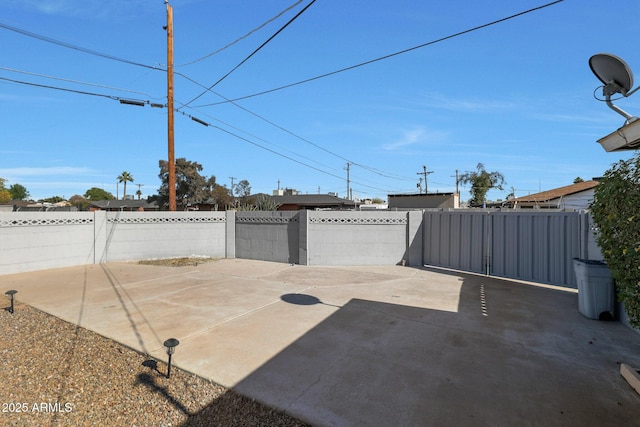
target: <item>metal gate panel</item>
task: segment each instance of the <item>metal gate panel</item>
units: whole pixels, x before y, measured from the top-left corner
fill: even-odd
[[[480,273],[484,272],[484,262],[486,250],[486,212],[456,212],[426,211],[424,215],[423,239],[424,243],[424,264]]]
[[[573,272],[572,259],[579,256],[580,238],[580,214],[576,212],[495,212],[490,214],[491,220],[491,257],[489,274],[496,276],[566,286],[575,287],[575,278]]]
[[[424,216],[423,238],[424,244],[424,264],[444,267],[508,278],[572,287],[576,286],[571,259],[580,256],[581,244],[580,212],[541,211],[520,211],[425,211]]]

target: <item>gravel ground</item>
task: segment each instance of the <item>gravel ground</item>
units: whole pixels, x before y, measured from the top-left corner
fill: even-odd
[[[92,332],[18,302],[13,315],[0,303],[0,426],[262,426],[305,426],[306,424],[216,384],[172,366],[170,380],[165,377],[167,367],[165,361],[157,361]]]

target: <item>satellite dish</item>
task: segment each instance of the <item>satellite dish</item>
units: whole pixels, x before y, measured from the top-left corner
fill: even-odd
[[[589,64],[592,71],[599,80],[604,83],[603,92],[607,105],[612,109],[625,118],[627,124],[632,122],[638,119],[616,106],[611,101],[611,96],[620,92],[623,96],[628,97],[638,89],[631,90],[633,83],[633,75],[629,67],[624,60],[614,55],[605,53],[601,53],[593,56],[589,60]]]
[[[626,119],[625,123],[622,127],[597,141],[608,152],[626,150],[640,149],[640,120],[636,117],[629,114],[611,102],[611,96],[618,93],[622,94],[625,97],[632,95],[638,88],[632,90],[633,84],[633,74],[630,68],[625,61],[615,55],[604,53],[593,55],[589,60],[589,65],[592,71],[599,80],[604,84],[603,89],[603,95],[608,106]]]
[[[625,61],[615,55],[604,53],[593,55],[589,60],[589,64],[592,71],[601,82],[605,84],[605,89],[610,85],[611,94],[620,93],[626,96],[633,86],[633,75],[629,67]]]

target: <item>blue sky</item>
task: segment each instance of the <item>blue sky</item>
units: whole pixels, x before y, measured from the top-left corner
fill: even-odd
[[[213,88],[175,113],[175,155],[203,164],[203,175],[214,175],[220,185],[247,179],[255,193],[288,187],[305,193],[334,192],[345,197],[348,161],[353,194],[363,198],[415,191],[424,164],[429,168],[428,191],[454,192],[456,172],[473,171],[478,163],[505,176],[505,191],[491,190],[489,199],[504,199],[513,187],[517,197],[570,184],[577,176],[587,179],[601,175],[611,164],[633,153],[606,153],[596,141],[621,126],[625,120],[593,97],[600,83],[590,71],[587,59],[594,54],[607,51],[625,59],[632,69],[640,70],[640,61],[635,42],[640,39],[640,0],[567,0],[527,14],[340,73],[232,103],[225,102],[316,77],[437,40],[550,3],[544,0],[444,0],[427,2],[415,0],[318,0],[266,45]],[[164,0],[4,0],[0,6],[0,109],[0,177],[25,186],[34,199],[56,196],[68,198],[97,186],[122,197],[122,185],[116,188],[117,175],[128,170],[136,180],[126,188],[130,195],[140,186],[144,197],[158,192],[158,160],[167,158],[167,109],[121,105],[120,97],[166,104],[166,18]],[[283,0],[173,0],[175,42],[175,108],[194,99],[232,70],[311,1]],[[640,114],[640,94],[615,103],[632,114]],[[90,93],[101,96],[38,87],[34,84]],[[468,187],[461,187],[463,201],[469,198]],[[43,41],[43,37],[75,48]],[[213,125],[204,127],[191,116]]]

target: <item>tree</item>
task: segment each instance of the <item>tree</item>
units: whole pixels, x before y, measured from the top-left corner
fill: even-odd
[[[579,176],[574,179],[573,184],[581,183],[585,181],[580,177]]]
[[[7,203],[12,200],[11,195],[9,191],[5,189],[0,189],[0,203]]]
[[[176,203],[180,209],[185,209],[190,205],[207,202],[218,206],[223,209],[229,207],[233,202],[233,197],[227,187],[216,184],[216,176],[207,177],[200,174],[203,169],[202,165],[196,162],[188,160],[184,158],[178,158],[175,163],[176,177]],[[160,171],[159,176],[161,183],[157,200],[159,206],[165,210],[168,206],[168,165],[166,160],[160,160],[159,165]]]
[[[469,201],[470,206],[484,206],[486,199],[486,195],[489,190],[495,188],[503,191],[503,184],[505,184],[504,176],[499,172],[487,172],[483,164],[479,162],[475,171],[469,171],[461,175],[460,176],[458,182],[464,184],[471,184],[470,193],[472,197]]]
[[[245,202],[241,204],[238,208],[238,210],[243,211],[276,211],[281,204],[276,202],[270,197],[263,194],[258,194],[257,196],[249,198],[245,198]]]
[[[211,192],[211,198],[215,205],[216,205],[220,208],[227,208],[233,204],[233,197],[231,196],[227,187],[216,184],[213,188]]]
[[[112,200],[116,198],[110,193],[100,188],[93,187],[85,192],[84,197],[90,201]]]
[[[8,190],[11,195],[12,200],[24,200],[28,198],[29,197],[29,193],[25,187],[22,185],[17,183],[12,185],[11,185]]]
[[[89,202],[87,199],[79,195],[75,195],[69,198],[69,203],[73,206],[77,207],[79,211],[80,210],[85,210],[88,208]]]
[[[10,192],[5,188],[6,179],[2,178],[0,178],[0,203],[6,203],[12,200]]]
[[[186,160],[185,158],[178,158],[175,163],[176,187],[176,204],[181,206],[183,210],[189,205],[207,200],[210,194],[210,190],[215,184],[215,178],[207,180],[206,176],[199,175],[203,168],[199,163]],[[162,183],[159,190],[160,202],[160,206],[168,206],[168,162],[164,160],[159,161],[160,172],[159,177]]]
[[[41,199],[40,198],[39,202],[49,203],[56,204],[54,203],[59,203],[65,201],[65,199],[59,196],[52,196],[52,197]]]
[[[123,171],[117,178],[119,183],[124,183],[123,196],[123,200],[126,199],[126,190],[127,182],[133,182],[134,180],[133,176],[128,172],[127,171]]]
[[[640,328],[640,214],[638,210],[640,203],[640,154],[636,154],[633,158],[626,161],[621,160],[606,171],[603,178],[595,189],[594,199],[590,207],[590,211],[597,229],[596,240],[615,281],[619,300],[623,303],[631,325],[636,328]]]
[[[245,198],[249,196],[251,192],[251,188],[250,183],[246,180],[241,180],[236,184],[234,189],[233,189],[236,196]]]

